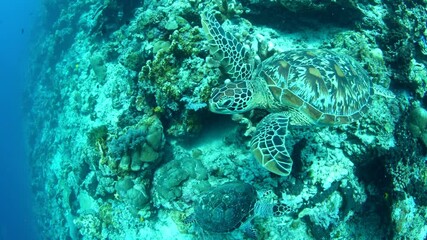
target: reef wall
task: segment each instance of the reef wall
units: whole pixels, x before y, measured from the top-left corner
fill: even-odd
[[[193,213],[193,206],[204,192],[224,182],[239,180],[253,185],[258,192],[260,201],[280,202],[288,207],[289,213],[283,216],[268,218],[254,217],[252,223],[260,239],[425,239],[427,235],[427,96],[427,17],[425,0],[396,1],[392,0],[328,0],[322,1],[300,0],[218,0],[214,1],[194,0],[133,0],[79,1],[45,0],[43,22],[32,54],[31,79],[26,92],[27,132],[38,223],[44,239],[199,239],[203,237],[241,239],[244,233],[242,227],[230,233],[210,233],[185,220]],[[288,148],[294,161],[292,172],[288,177],[280,177],[269,172],[256,162],[249,149],[250,136],[245,135],[249,121],[255,125],[269,111],[257,110],[233,117],[211,113],[207,107],[212,90],[231,77],[211,56],[208,40],[203,30],[200,16],[203,11],[212,11],[227,32],[231,32],[253,55],[257,64],[276,53],[296,48],[327,49],[351,56],[363,65],[374,83],[392,91],[395,97],[373,96],[373,103],[360,121],[351,124],[328,127],[317,126],[289,127]]]

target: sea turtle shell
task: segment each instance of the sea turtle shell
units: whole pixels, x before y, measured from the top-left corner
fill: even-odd
[[[314,49],[304,49],[302,50],[292,50],[277,54],[263,62],[259,67],[256,73],[256,81],[264,81],[267,87],[267,91],[271,94],[270,99],[274,99],[277,105],[281,107],[292,107],[307,116],[313,123],[328,125],[346,123],[352,122],[358,120],[366,111],[374,93],[371,80],[364,69],[353,59],[347,56],[335,53],[328,50]]]
[[[200,227],[207,231],[220,233],[223,232],[229,232],[236,229],[244,223],[253,212],[254,207],[257,197],[256,190],[252,185],[241,182],[230,182],[219,186],[209,191],[201,197],[195,206],[194,216],[197,223]]]

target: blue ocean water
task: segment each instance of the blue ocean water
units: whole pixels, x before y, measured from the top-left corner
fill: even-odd
[[[15,1],[0,1],[0,8],[0,128],[0,160],[1,164],[0,171],[0,240],[13,239],[37,239],[36,231],[33,223],[35,220],[32,216],[32,199],[30,189],[29,164],[25,152],[23,124],[23,118],[25,114],[22,110],[22,101],[26,78],[27,77],[29,44],[33,38],[31,29],[38,13],[38,1],[17,0]]]

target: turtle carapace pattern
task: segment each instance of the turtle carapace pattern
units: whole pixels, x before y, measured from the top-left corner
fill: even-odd
[[[243,224],[253,212],[254,207],[257,200],[257,196],[256,189],[250,184],[239,182],[229,182],[215,188],[203,195],[195,205],[194,213],[194,217],[198,225],[203,229],[207,231],[220,233],[233,231]]]

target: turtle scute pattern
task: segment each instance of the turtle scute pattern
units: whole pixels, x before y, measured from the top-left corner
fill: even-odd
[[[285,143],[285,138],[289,119],[279,114],[270,114],[263,119],[257,126],[254,136],[251,141],[250,146],[255,158],[260,162],[263,167],[276,174],[281,175],[289,175],[292,169],[292,160],[289,153],[286,148]]]
[[[242,80],[250,78],[254,67],[254,60],[252,54],[230,33],[225,31],[217,20],[212,12],[206,12],[201,15],[201,22],[204,30],[207,34],[210,41],[210,50],[214,58],[220,62],[222,66],[224,66],[227,72],[231,75],[234,80]]]
[[[257,74],[259,77],[254,81],[264,81],[273,98],[279,106],[287,107],[291,107],[306,115],[313,123],[327,125],[348,123],[358,120],[366,111],[371,99],[371,95],[374,93],[371,80],[364,69],[353,59],[347,56],[335,53],[329,50],[315,49],[302,49],[300,50],[293,50],[277,54],[266,60],[259,66]]]
[[[204,194],[195,205],[194,214],[195,220],[200,227],[205,230],[211,232],[216,232],[220,233],[233,231],[243,224],[253,212],[253,209],[257,199],[256,189],[252,185],[241,182],[228,182],[213,189]]]

